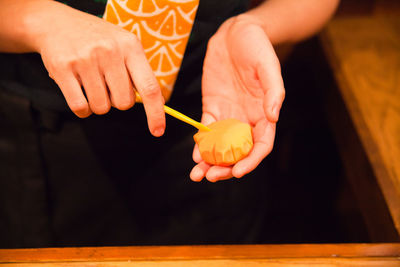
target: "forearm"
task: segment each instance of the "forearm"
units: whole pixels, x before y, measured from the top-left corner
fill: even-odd
[[[321,29],[333,14],[340,0],[268,0],[257,7],[245,13],[246,15],[250,15],[260,23],[273,45],[285,43],[291,43],[299,41],[311,36]]]
[[[80,12],[56,1],[48,0],[0,0],[0,52],[20,53],[29,52],[40,52],[40,42],[47,38],[52,31],[57,31],[57,27],[64,27],[68,25],[60,25],[59,19],[60,15],[67,16],[69,12]]]
[[[5,52],[12,52],[16,53],[21,52],[33,52],[35,47],[31,43],[30,33],[29,32],[31,27],[28,22],[29,18],[35,14],[31,14],[37,11],[35,5],[42,4],[43,1],[39,0],[0,0],[0,51]]]

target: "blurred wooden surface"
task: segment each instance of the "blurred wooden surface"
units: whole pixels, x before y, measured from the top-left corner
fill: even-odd
[[[346,16],[339,16],[329,23],[321,35],[322,42],[324,50],[327,55],[346,106],[361,142],[384,196],[397,230],[400,234],[400,12],[395,16],[396,8],[391,7],[392,12],[385,13],[385,8],[381,7],[372,15]],[[399,2],[394,6],[399,7]]]
[[[341,0],[338,10],[335,17],[349,16],[362,15],[367,16],[392,15],[397,16],[400,12],[400,6],[398,0]]]
[[[60,248],[26,249],[0,250],[0,263],[9,266],[111,266],[265,266],[286,266],[290,265],[301,266],[317,265],[334,266],[341,264],[348,266],[400,266],[400,244],[334,244],[314,245],[301,244],[299,245],[230,245],[208,246],[180,246],[148,247],[110,247],[88,248]]]

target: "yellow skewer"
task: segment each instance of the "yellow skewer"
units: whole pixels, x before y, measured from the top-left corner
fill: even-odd
[[[165,105],[164,106],[164,111],[168,114],[186,123],[191,125],[200,130],[205,131],[211,131],[211,129],[201,123],[196,121],[185,115]],[[136,101],[138,102],[142,102],[142,100],[139,94],[136,91]]]
[[[183,114],[165,105],[164,104],[164,109],[166,113],[182,121],[191,125],[200,130],[207,131],[211,131],[211,129],[199,122],[198,122]]]

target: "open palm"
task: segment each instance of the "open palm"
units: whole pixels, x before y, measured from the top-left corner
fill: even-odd
[[[204,64],[203,78],[202,82],[203,108],[202,122],[207,125],[215,121],[231,118],[235,118],[243,122],[249,123],[252,128],[254,147],[248,156],[232,166],[226,167],[208,165],[203,161],[196,145],[193,155],[194,161],[198,163],[191,172],[191,180],[200,181],[204,177],[213,182],[234,177],[241,177],[255,169],[260,162],[269,154],[273,146],[275,134],[275,128],[279,115],[279,111],[284,98],[284,87],[280,72],[280,65],[273,48],[262,28],[244,14],[228,20],[223,24],[215,35],[210,40]]]

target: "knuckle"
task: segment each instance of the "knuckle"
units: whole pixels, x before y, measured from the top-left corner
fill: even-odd
[[[151,118],[156,126],[159,127],[163,127],[165,126],[165,122],[164,118],[165,114],[163,110],[164,109],[156,109],[152,111]]]
[[[103,115],[109,112],[111,108],[111,105],[108,103],[104,103],[106,104],[99,105],[95,105],[91,106],[91,110],[96,114],[99,115]]]
[[[74,58],[72,57],[61,56],[54,58],[51,65],[51,69],[55,72],[59,72],[57,71],[63,72],[72,68],[74,63]]]
[[[84,66],[87,67],[97,62],[98,52],[99,54],[99,49],[96,47],[89,47],[91,48],[83,49],[82,49],[76,62],[76,63]]]
[[[83,50],[78,53],[67,55],[69,56],[61,56],[57,58],[54,62],[58,66],[57,69],[62,72],[67,70],[71,70],[76,69],[80,66],[85,65],[83,64],[89,63],[89,57],[85,51],[86,50]]]
[[[132,99],[131,101],[119,102],[116,103],[115,106],[117,109],[122,110],[127,110],[133,107],[135,103]]]
[[[111,40],[102,40],[90,45],[83,47],[78,51],[77,50],[76,55],[72,56],[71,63],[72,66],[78,68],[88,68],[94,64],[98,64],[101,62],[106,62],[110,60],[115,58],[119,51],[119,48],[114,40],[110,39]]]
[[[124,51],[128,53],[133,57],[139,56],[144,54],[144,50],[141,42],[137,36],[133,34],[130,35],[132,36],[130,36],[125,39],[123,47],[124,47]]]
[[[128,47],[131,47],[129,48],[136,46],[139,42],[140,44],[140,41],[138,37],[134,34],[129,34],[131,33],[127,34],[126,34],[122,40],[123,44]]]
[[[93,56],[97,57],[108,56],[113,56],[117,50],[118,48],[115,41],[110,39],[111,40],[104,40],[98,43],[97,46],[94,47],[92,53],[92,58]]]
[[[160,87],[158,83],[155,79],[148,79],[142,86],[142,96],[146,98],[154,99],[160,97],[161,95],[161,91]]]
[[[95,47],[89,44],[82,46],[81,48],[73,53],[72,54],[73,63],[78,63],[76,64],[90,62],[92,59],[93,55],[93,51]]]
[[[78,102],[73,102],[69,104],[71,110],[75,113],[79,113],[86,112],[88,109],[88,104],[86,102],[80,101],[76,101]]]

